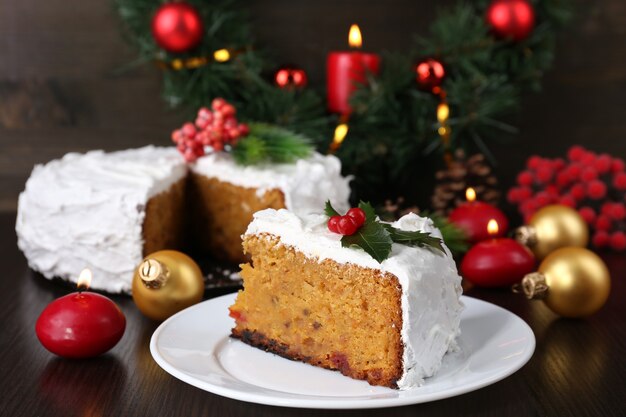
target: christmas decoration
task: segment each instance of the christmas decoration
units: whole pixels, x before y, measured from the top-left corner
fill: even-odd
[[[450,213],[448,220],[465,231],[468,240],[475,243],[493,237],[499,237],[505,235],[508,229],[508,220],[502,211],[496,207],[481,201],[476,201],[476,194],[473,188],[469,187],[466,191],[466,196],[467,202],[460,205]],[[498,229],[494,234],[490,234],[488,230],[488,225],[491,220],[495,220],[498,225]]]
[[[604,262],[594,253],[585,248],[561,248],[551,253],[540,265],[537,273],[533,273],[526,276],[521,283],[513,287],[514,292],[522,292],[530,299],[540,299],[552,310],[559,315],[572,318],[588,316],[594,313],[604,305],[610,293],[610,274]]]
[[[420,89],[432,92],[435,87],[439,87],[442,83],[446,74],[445,69],[442,63],[436,59],[432,58],[428,58],[419,62],[415,65],[415,69],[417,85]]]
[[[35,329],[38,338],[44,347],[51,352],[57,355],[68,358],[85,358],[94,357],[106,352],[115,346],[124,334],[126,323],[125,317],[119,308],[111,299],[96,293],[85,291],[82,287],[88,288],[91,280],[91,272],[85,268],[79,278],[78,285],[79,291],[56,299],[45,308],[37,320]]]
[[[588,228],[583,218],[579,215],[577,211],[569,207],[561,205],[551,205],[543,208],[536,212],[530,219],[527,225],[521,227],[516,230],[516,239],[521,243],[529,247],[536,257],[540,260],[544,258],[557,249],[564,247],[586,247],[588,242]]]
[[[535,12],[531,3],[527,0],[494,0],[489,6],[486,13],[486,19],[488,24],[496,36],[504,38],[509,38],[515,41],[520,41],[528,37],[534,27],[535,17]]]
[[[489,232],[494,238],[480,242],[471,248],[463,258],[460,269],[462,277],[477,285],[484,287],[496,287],[509,286],[517,282],[535,269],[535,259],[528,249],[514,240],[507,238],[495,238],[498,231],[498,223],[493,219],[489,224]]]
[[[349,103],[350,97],[360,84],[366,83],[368,74],[378,74],[380,65],[380,56],[373,53],[366,53],[358,51],[362,45],[362,39],[360,30],[357,25],[352,25],[349,32],[349,44],[352,49],[351,51],[337,51],[329,53],[326,64],[327,72],[327,106],[329,111],[345,115],[349,114],[351,110]]]
[[[277,86],[281,88],[302,88],[306,86],[308,82],[308,78],[306,73],[303,69],[287,66],[289,67],[284,67],[277,70],[274,75],[274,80]]]
[[[146,316],[154,320],[163,320],[181,310],[201,301],[204,290],[204,284],[202,272],[196,263],[189,257],[181,252],[170,250],[162,250],[148,255],[139,265],[135,271],[132,284],[132,297],[139,310]]]
[[[517,175],[517,186],[508,190],[508,201],[516,205],[527,223],[536,211],[545,206],[555,204],[565,205],[577,210],[590,228],[591,242],[597,248],[610,248],[617,251],[626,250],[626,206],[626,172],[624,172],[624,160],[605,154],[596,154],[578,146],[573,146],[568,152],[566,159],[558,158],[550,159],[532,156],[528,159],[525,170]]]
[[[179,129],[172,132],[172,140],[187,162],[194,162],[207,152],[217,152],[226,151],[231,152],[236,162],[242,165],[249,165],[265,162],[288,163],[307,156],[312,152],[308,139],[278,127],[264,124],[254,123],[250,125],[239,123],[236,117],[236,108],[221,98],[217,98],[212,101],[211,110],[203,106],[198,112],[195,124],[190,122],[186,123]]]
[[[432,209],[438,214],[449,215],[452,210],[465,202],[467,188],[471,187],[474,191],[478,200],[496,207],[500,201],[500,193],[497,179],[494,174],[484,155],[479,153],[466,157],[465,152],[460,149],[455,152],[454,159],[445,169],[437,171],[435,175],[436,183],[431,201]]]
[[[203,31],[203,25],[202,20],[197,10],[189,4],[181,1],[162,4],[156,11],[151,21],[152,34],[156,43],[162,48],[169,52],[176,53],[182,53],[190,50],[199,44],[202,39]]]
[[[148,30],[150,11],[160,7],[142,0],[115,0],[142,58],[147,62],[164,60],[163,75],[164,96],[170,105],[203,106],[207,97],[222,97],[239,106],[241,119],[276,124],[311,138],[320,150],[331,149],[342,161],[344,173],[355,175],[354,187],[357,198],[379,202],[402,195],[414,203],[421,196],[417,190],[410,194],[406,192],[417,180],[431,175],[433,167],[429,161],[441,162],[441,156],[462,147],[472,153],[478,150],[490,159],[488,144],[491,139],[514,133],[516,129],[501,120],[517,107],[523,91],[537,90],[542,75],[552,63],[556,31],[568,17],[567,2],[538,1],[534,5],[537,22],[541,22],[541,29],[520,43],[492,37],[485,21],[485,3],[460,2],[457,6],[443,11],[434,21],[428,36],[418,39],[410,48],[445,65],[445,75],[436,94],[421,91],[416,83],[415,53],[386,54],[378,74],[363,61],[357,67],[370,69],[369,73],[350,95],[350,133],[343,143],[331,139],[339,120],[326,114],[320,85],[295,90],[278,87],[267,69],[277,67],[276,63],[266,61],[261,47],[253,44],[246,12],[237,2],[192,2],[203,18],[205,27],[217,29],[193,50],[194,56],[171,56],[157,46]],[[221,62],[209,58],[216,52],[226,49],[229,60]],[[348,61],[365,53],[355,50],[346,52]],[[436,113],[447,105],[448,118],[440,119]],[[333,109],[345,113],[346,107]],[[354,87],[351,81],[341,85]],[[168,65],[176,61],[178,66]]]
[[[374,208],[368,203],[360,202],[357,209],[352,209],[342,217],[332,206],[328,200],[325,207],[325,214],[329,217],[328,226],[329,230],[343,235],[341,242],[343,247],[357,247],[362,249],[378,262],[382,263],[391,252],[393,242],[405,245],[428,248],[445,254],[442,244],[442,240],[427,233],[418,231],[410,232],[394,228],[391,224],[381,222],[375,212]],[[365,216],[364,222],[359,225]]]

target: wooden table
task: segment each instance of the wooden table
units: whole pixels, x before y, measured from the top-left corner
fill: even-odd
[[[246,403],[217,396],[181,382],[160,369],[149,354],[149,340],[157,325],[140,314],[129,297],[113,296],[127,317],[127,330],[121,342],[108,354],[91,360],[64,360],[49,354],[37,341],[34,328],[38,315],[50,301],[69,292],[69,288],[48,281],[29,270],[16,245],[13,214],[0,215],[0,250],[3,268],[0,278],[0,293],[3,300],[0,305],[0,416],[24,416],[231,416],[381,415],[381,410],[361,410],[349,411],[289,409]],[[537,349],[529,363],[509,378],[477,391],[445,400],[385,410],[385,415],[402,416],[458,415],[471,416],[564,416],[575,415],[626,416],[626,256],[605,255],[613,280],[613,290],[607,305],[597,314],[585,320],[559,319],[539,302],[529,302],[506,291],[469,290],[467,295],[486,300],[510,310],[528,322],[537,337]]]

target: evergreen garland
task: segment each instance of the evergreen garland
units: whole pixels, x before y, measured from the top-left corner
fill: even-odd
[[[471,3],[461,2],[455,7],[442,11],[434,21],[427,38],[416,38],[410,51],[400,54],[384,54],[381,74],[368,79],[353,96],[348,135],[336,154],[342,159],[345,174],[356,175],[355,187],[358,198],[379,201],[402,194],[411,198],[406,189],[414,188],[418,178],[430,178],[442,161],[442,143],[437,131],[436,109],[440,99],[429,92],[420,91],[416,85],[414,67],[416,60],[425,57],[434,57],[444,63],[447,74],[443,84],[450,108],[451,148],[465,148],[470,153],[479,151],[490,157],[488,142],[517,131],[504,120],[518,107],[520,94],[525,90],[538,91],[543,72],[550,67],[553,57],[556,31],[569,17],[570,11],[567,0],[531,0],[536,13],[536,24],[529,38],[519,42],[497,39],[490,34],[483,15],[489,1],[481,0]],[[177,59],[212,56],[215,50],[226,48],[235,52],[228,62],[210,62],[197,68],[163,71],[164,97],[171,106],[185,105],[194,110],[215,97],[222,97],[237,106],[241,119],[276,124],[310,137],[322,153],[328,149],[338,117],[326,113],[322,96],[313,89],[291,90],[275,87],[267,73],[274,67],[253,43],[243,1],[231,0],[186,0],[201,13],[205,28],[202,43],[190,53],[170,54],[158,48],[150,33],[150,20],[160,3],[155,0],[114,0],[130,36],[140,53],[140,61],[167,63]]]

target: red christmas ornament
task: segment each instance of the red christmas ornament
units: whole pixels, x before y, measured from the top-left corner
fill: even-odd
[[[203,22],[197,10],[192,6],[184,2],[176,2],[174,3],[166,3],[158,8],[152,20],[152,34],[157,44],[168,52],[177,53],[185,52],[193,48],[199,44],[202,38],[203,32]]]
[[[518,41],[525,39],[531,32],[534,26],[535,18],[535,13],[533,8],[528,0],[494,0],[487,9],[486,14],[486,19],[487,23],[497,37],[508,38]]]
[[[277,70],[274,75],[274,80],[277,86],[281,88],[302,88],[306,86],[308,82],[308,78],[306,73],[303,69],[299,68],[291,67],[284,67]]]
[[[445,68],[441,62],[432,58],[427,58],[417,64],[415,68],[416,74],[416,80],[420,89],[431,91],[436,87],[440,86],[445,76]]]

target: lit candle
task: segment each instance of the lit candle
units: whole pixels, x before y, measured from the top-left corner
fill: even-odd
[[[343,114],[350,114],[349,101],[351,94],[356,88],[358,83],[364,83],[366,80],[367,71],[377,75],[380,65],[380,59],[379,55],[371,53],[365,53],[358,50],[362,45],[362,40],[361,33],[358,26],[355,24],[351,26],[349,34],[349,44],[352,50],[350,51],[331,52],[327,58],[327,89],[328,109],[332,112]]]
[[[82,290],[89,287],[91,280],[91,272],[88,268],[81,272],[78,282],[78,291],[56,299],[43,310],[36,323],[36,334],[43,346],[51,352],[60,356],[70,358],[84,358],[97,356],[109,350],[116,345],[121,338],[125,330],[126,320],[120,309],[111,299],[99,294]]]
[[[461,273],[464,278],[478,286],[491,287],[509,286],[520,281],[525,275],[535,270],[535,260],[529,249],[510,238],[495,238],[498,234],[498,222],[494,219],[490,219],[487,228],[488,234],[494,237],[490,239],[479,242],[468,251],[461,263]]]
[[[494,206],[484,202],[476,201],[476,194],[474,189],[470,187],[466,189],[466,196],[467,202],[454,209],[449,216],[449,221],[456,225],[465,231],[469,241],[474,243],[491,237],[487,231],[487,226],[490,219],[495,219],[499,226],[499,230],[495,235],[496,237],[503,236],[507,232],[508,226],[508,220],[502,211]]]

